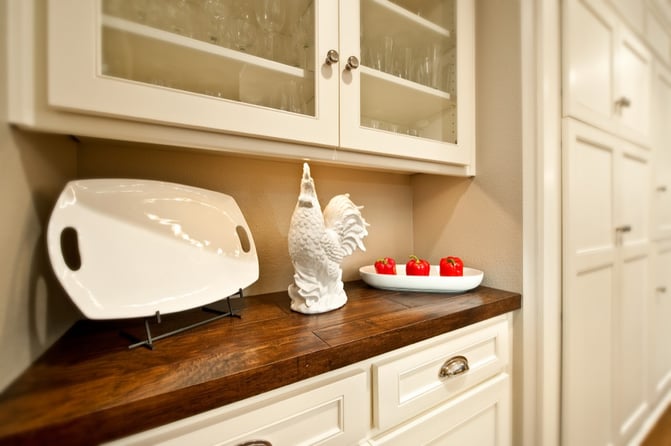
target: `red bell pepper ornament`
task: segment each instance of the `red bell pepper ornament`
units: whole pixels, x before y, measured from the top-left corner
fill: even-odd
[[[463,261],[458,257],[453,256],[449,256],[441,259],[439,264],[440,276],[463,276]]]
[[[411,275],[428,276],[430,273],[430,264],[426,259],[421,259],[414,255],[410,255],[410,260],[406,264],[406,275],[410,276]]]
[[[394,259],[389,257],[384,257],[376,260],[374,265],[377,273],[379,274],[396,275],[396,263]]]

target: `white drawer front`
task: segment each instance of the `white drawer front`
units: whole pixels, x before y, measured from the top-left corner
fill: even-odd
[[[372,446],[385,446],[430,445],[435,446],[446,445],[510,446],[511,442],[510,378],[504,373],[413,420],[368,442]]]
[[[438,404],[500,373],[509,362],[509,324],[508,319],[496,319],[462,329],[439,338],[440,342],[431,342],[417,350],[390,357],[373,364],[373,403],[375,424],[381,430],[385,430]],[[463,356],[468,360],[469,370],[453,376],[440,377],[441,368],[448,361],[457,356]]]
[[[355,444],[364,436],[370,424],[370,403],[368,391],[361,391],[368,388],[367,375],[363,370],[311,389],[297,390],[266,400],[256,400],[247,407],[237,404],[217,409],[121,440],[118,444],[186,445],[190,446],[205,445],[225,445],[230,446],[247,444],[253,440],[265,440],[274,446],[321,445],[336,445]]]

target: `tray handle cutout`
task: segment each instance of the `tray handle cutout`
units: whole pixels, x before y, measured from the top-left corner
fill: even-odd
[[[81,267],[81,257],[79,249],[78,233],[74,227],[66,227],[61,231],[60,238],[60,244],[61,254],[66,265],[71,271],[78,271]]]
[[[246,229],[242,225],[237,225],[235,229],[238,237],[240,241],[242,250],[246,253],[249,253],[251,249],[251,244],[249,236]]]

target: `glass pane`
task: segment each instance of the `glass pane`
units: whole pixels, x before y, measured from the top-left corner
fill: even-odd
[[[361,0],[361,56],[363,68],[361,75],[361,126],[453,143],[457,142],[456,61],[456,25],[455,16],[456,0],[421,1],[417,0]]]
[[[104,75],[268,107],[315,116],[315,80],[314,75],[315,21],[313,0],[103,0],[102,59],[101,70]]]

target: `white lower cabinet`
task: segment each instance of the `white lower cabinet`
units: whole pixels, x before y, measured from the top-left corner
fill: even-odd
[[[355,368],[342,373],[338,373],[322,380],[312,380],[275,391],[201,414],[112,443],[128,445],[240,445],[343,445],[356,444],[368,428],[370,416],[370,406],[368,394],[368,374],[363,370]]]
[[[504,370],[508,362],[509,352],[507,326],[504,322],[483,327],[464,333],[448,342],[442,342],[409,352],[402,352],[373,363],[372,369],[373,379],[373,402],[375,425],[381,430],[386,430],[421,413],[428,407],[437,406],[459,393],[472,388]]]
[[[401,445],[444,444],[511,445],[512,425],[510,366],[511,354],[511,314],[500,316],[411,345],[368,360],[216,409],[110,443],[118,445],[228,445],[232,446],[271,445]]]
[[[511,445],[511,417],[510,380],[508,375],[504,373],[441,405],[368,442],[369,445],[437,445]]]

